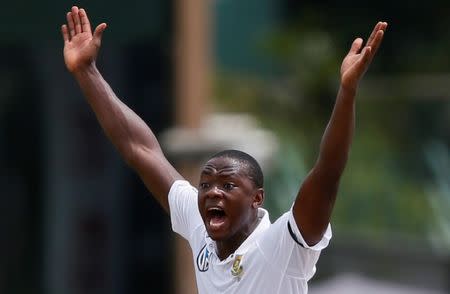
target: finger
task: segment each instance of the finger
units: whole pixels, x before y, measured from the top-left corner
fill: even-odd
[[[75,32],[77,34],[82,32],[81,25],[80,17],[79,14],[79,10],[77,6],[73,6],[71,12],[72,10],[72,17],[74,22]]]
[[[91,31],[91,27],[90,22],[86,13],[84,9],[82,7],[79,11],[79,13],[81,24],[81,28],[83,32],[93,33]]]
[[[103,32],[104,32],[107,27],[107,25],[106,23],[102,23],[98,25],[95,30],[93,36],[94,41],[97,46],[100,46]]]
[[[372,48],[371,52],[371,55],[374,56],[380,46],[384,35],[384,31],[383,30],[379,30],[376,34],[373,41],[372,40],[372,44],[368,45]]]
[[[360,50],[363,43],[363,40],[360,38],[356,38],[353,42],[349,51],[348,54],[357,54]]]
[[[388,24],[387,22],[381,22],[380,29],[381,30],[386,31]]]
[[[361,53],[361,65],[365,68],[368,66],[372,58],[370,57],[374,56],[372,54],[373,49],[371,48],[373,47],[367,46],[365,47],[364,47]]]
[[[68,29],[70,37],[71,38],[73,38],[75,35],[75,28],[71,12],[68,12],[66,16],[67,20]]]
[[[372,60],[372,47],[367,46],[362,49],[360,56],[357,63],[357,70],[359,73],[359,75],[363,75],[369,65],[371,60]]]
[[[367,41],[367,45],[370,46],[377,33],[380,29],[380,28],[383,24],[382,22],[378,22],[374,27],[374,28],[369,37]]]
[[[65,44],[69,42],[70,38],[69,39],[69,34],[68,30],[67,25],[62,25],[61,27],[61,31],[63,39]]]
[[[371,46],[374,47],[373,43],[375,42],[377,35],[379,32],[380,31],[385,31],[387,27],[387,22],[378,22],[371,34],[367,42],[367,46]]]

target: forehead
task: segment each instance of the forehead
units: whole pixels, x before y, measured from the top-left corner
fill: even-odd
[[[247,176],[247,172],[248,166],[245,162],[232,158],[224,157],[216,157],[218,158],[213,158],[206,162],[201,171],[201,175],[211,175],[215,174],[227,176],[232,175]]]

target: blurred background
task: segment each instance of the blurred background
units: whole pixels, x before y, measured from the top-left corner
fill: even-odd
[[[370,2],[338,1],[253,0],[141,1],[47,1],[33,2],[17,0],[5,2],[0,13],[0,193],[0,293],[196,293],[189,264],[191,256],[185,246],[171,231],[169,219],[150,196],[139,179],[122,161],[97,124],[76,83],[65,69],[62,53],[63,44],[59,30],[71,5],[79,5],[87,10],[93,24],[107,22],[109,26],[104,35],[98,66],[119,97],[145,120],[160,138],[170,160],[195,184],[199,163],[217,149],[233,147],[247,150],[262,162],[266,178],[266,206],[273,220],[289,207],[297,192],[299,184],[315,161],[321,136],[330,115],[339,83],[339,65],[355,36],[366,38],[378,20],[388,21],[389,25],[383,44],[360,86],[357,107],[357,127],[351,154],[342,183],[332,219],[334,238],[319,261],[317,274],[310,283],[310,293],[450,293],[450,58],[449,5],[447,1]]]

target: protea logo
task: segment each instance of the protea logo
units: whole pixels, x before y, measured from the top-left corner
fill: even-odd
[[[209,261],[210,251],[209,253],[206,243],[200,251],[197,257],[197,266],[199,271],[202,272],[206,272],[209,268]]]
[[[237,255],[234,261],[231,271],[232,275],[236,277],[241,275],[243,271],[243,268],[241,264],[243,256],[244,255]]]

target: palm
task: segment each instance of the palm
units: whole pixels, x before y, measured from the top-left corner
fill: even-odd
[[[357,84],[367,68],[368,65],[364,64],[364,53],[359,53],[357,54],[348,54],[344,59],[341,66],[341,82],[345,85],[355,85]]]
[[[346,87],[356,89],[359,81],[362,77],[370,64],[372,59],[373,58],[381,43],[384,32],[388,24],[383,22],[378,22],[375,26],[365,46],[361,49],[363,44],[363,40],[359,38],[355,39],[348,53],[344,59],[341,66],[341,84]]]
[[[97,56],[100,46],[102,33],[106,27],[106,24],[102,23],[95,30],[92,34],[90,23],[86,13],[84,10],[74,6],[71,11],[67,14],[67,25],[62,25],[62,32],[64,40],[64,55],[65,63],[69,71],[73,72],[94,62]]]
[[[98,49],[93,43],[92,33],[83,32],[73,37],[64,47],[64,56],[66,65],[70,71],[84,64],[88,64],[94,61],[97,55]]]

